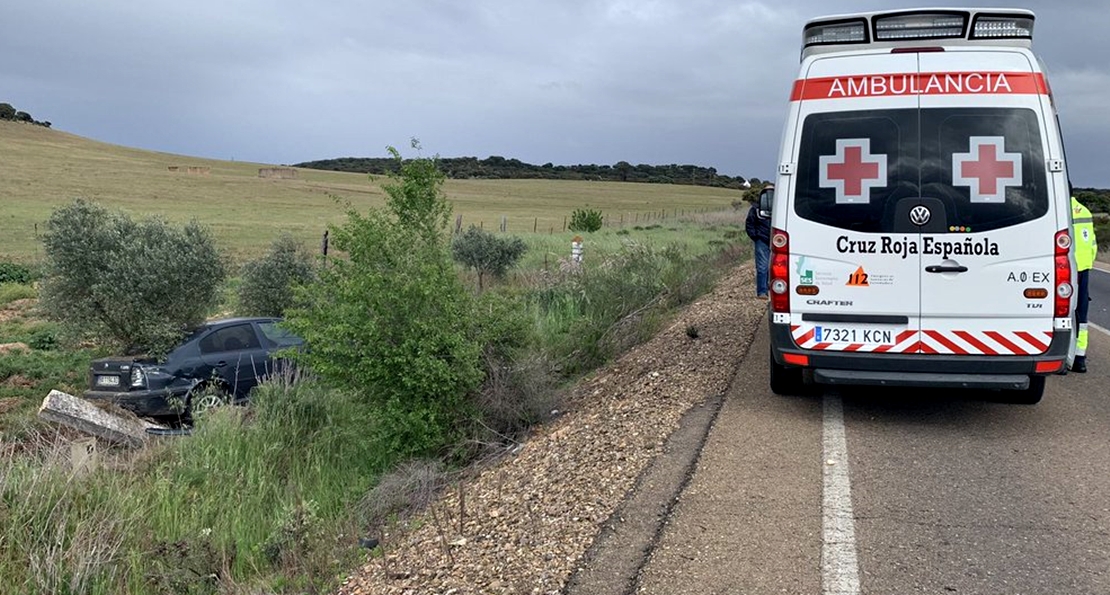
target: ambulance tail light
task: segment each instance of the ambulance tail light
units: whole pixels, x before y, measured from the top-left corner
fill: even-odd
[[[1055,236],[1055,271],[1054,280],[1055,284],[1054,313],[1055,318],[1066,318],[1071,316],[1071,310],[1070,303],[1073,290],[1071,282],[1072,273],[1070,264],[1069,253],[1072,243],[1069,230],[1059,230]]]
[[[802,354],[796,354],[784,353],[783,356],[784,363],[800,366],[809,366],[809,359],[808,355]]]
[[[770,298],[772,311],[778,313],[788,313],[790,309],[789,254],[789,235],[785,231],[773,228],[771,233],[770,244],[771,254],[769,270],[769,278]]]
[[[1063,360],[1048,360],[1035,363],[1035,373],[1040,374],[1049,374],[1059,372],[1062,368],[1064,363]]]
[[[927,13],[898,14],[882,17],[875,17],[873,21],[876,41],[894,41],[920,39],[962,38],[966,35],[967,13]]]
[[[973,23],[970,39],[994,39],[1009,38],[1032,39],[1034,20],[1032,16],[1006,15],[977,15]]]

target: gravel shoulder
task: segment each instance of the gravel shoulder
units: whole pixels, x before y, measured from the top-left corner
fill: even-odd
[[[766,302],[754,298],[752,264],[746,263],[730,271],[712,292],[680,312],[662,332],[580,383],[569,396],[564,415],[536,430],[515,455],[507,456],[443,495],[423,516],[382,537],[385,556],[372,558],[345,581],[339,595],[434,593],[458,595],[484,593],[563,593],[573,576],[579,585],[599,556],[595,543],[621,531],[622,516],[635,509],[640,519],[667,512],[686,476],[704,438],[704,433],[746,353],[766,311]],[[667,466],[667,481],[656,491],[652,473]],[[646,523],[640,530],[640,555],[645,530],[654,538],[657,525]],[[637,556],[625,555],[625,566],[639,570]],[[675,434],[677,428],[690,424],[703,430]],[[687,328],[696,326],[699,338],[690,339]],[[688,460],[666,456],[684,450]],[[708,415],[696,416],[698,409],[708,409]]]

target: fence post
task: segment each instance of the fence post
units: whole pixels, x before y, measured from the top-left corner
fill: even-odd
[[[326,229],[323,235],[322,239],[321,248],[322,256],[326,257],[328,253],[329,235],[329,230]]]
[[[537,216],[534,220],[534,226],[533,233],[536,233],[538,224],[538,218]]]

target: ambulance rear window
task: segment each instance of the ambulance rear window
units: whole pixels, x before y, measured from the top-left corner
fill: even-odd
[[[939,199],[944,205],[947,231],[958,233],[985,231],[1014,225],[1045,216],[1049,206],[1040,129],[1036,113],[1028,108],[942,108],[823,113],[807,116],[802,129],[794,211],[804,219],[857,232],[893,232],[895,207],[899,200],[924,196]]]

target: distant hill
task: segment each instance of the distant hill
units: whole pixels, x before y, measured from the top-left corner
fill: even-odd
[[[548,163],[539,166],[500,156],[491,156],[483,160],[475,157],[440,158],[440,167],[450,179],[536,179],[638,182],[706,186],[739,189],[743,188],[746,180],[739,176],[733,177],[719,174],[714,168],[691,165],[635,165],[622,161],[614,165],[555,165]],[[387,158],[345,157],[297,163],[294,167],[299,167],[332,171],[383,174],[397,171],[398,165],[395,160]]]
[[[301,168],[289,180],[263,176],[272,164],[214,160],[113,145],[50,128],[0,119],[0,261],[34,263],[42,257],[41,233],[52,211],[80,196],[137,216],[159,216],[178,223],[195,219],[210,227],[226,254],[239,263],[263,253],[276,236],[288,232],[312,247],[318,245],[328,224],[344,221],[348,206],[360,211],[383,205],[387,195],[381,187],[388,177]],[[510,233],[561,232],[573,211],[585,207],[601,210],[613,224],[644,222],[691,213],[727,210],[740,194],[734,189],[684,185],[600,183],[576,180],[449,179],[443,189],[463,223],[496,230],[503,222]],[[556,243],[569,246],[569,236]]]

